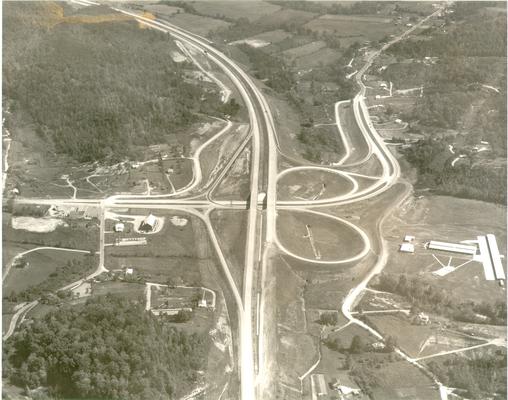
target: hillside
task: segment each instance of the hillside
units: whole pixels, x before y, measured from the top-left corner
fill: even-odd
[[[3,48],[4,52],[3,77],[4,97],[11,105],[13,109],[34,124],[38,135],[54,144],[57,152],[64,153],[81,162],[101,160],[117,161],[128,157],[132,145],[147,145],[166,142],[171,135],[185,129],[198,119],[197,113],[218,114],[219,96],[211,96],[206,103],[201,101],[206,88],[185,81],[183,75],[185,66],[173,62],[168,49],[173,45],[163,33],[146,29],[141,32],[138,23],[105,7],[92,7],[76,10],[62,3],[30,2],[6,2],[4,6]]]

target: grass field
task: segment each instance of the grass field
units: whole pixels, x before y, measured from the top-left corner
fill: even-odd
[[[349,192],[353,187],[352,183],[348,180],[340,175],[324,171],[314,170],[297,170],[284,175],[278,182],[278,197],[280,200],[323,199],[343,195]]]
[[[180,14],[175,14],[166,19],[170,22],[180,27],[188,30],[196,34],[206,36],[212,31],[220,28],[224,28],[229,27],[230,23],[217,19],[185,13],[178,13]]]
[[[315,18],[317,14],[309,12],[289,9],[285,8],[266,16],[258,22],[261,24],[264,24],[270,26],[287,23],[291,22],[297,25],[303,24]]]
[[[96,221],[92,220],[76,220],[67,226],[58,226],[54,231],[43,233],[30,232],[25,230],[13,229],[10,220],[12,215],[8,213],[3,213],[2,227],[4,238],[4,243],[9,243],[6,245],[14,245],[29,248],[39,246],[44,246],[65,247],[70,248],[96,251],[98,246],[99,239],[98,236],[99,230]]]
[[[347,163],[353,163],[362,160],[368,153],[368,145],[356,121],[351,103],[342,103],[339,107],[339,118],[340,124],[344,132],[347,136],[350,142],[351,148],[355,149],[352,153],[351,157],[347,160]]]
[[[331,33],[344,39],[344,44],[348,43],[352,40],[357,41],[361,43],[366,40],[378,40],[397,31],[397,27],[391,23],[392,19],[374,16],[328,15],[324,15],[307,23],[305,27],[313,31],[321,33]]]
[[[321,254],[321,260],[325,261],[334,260],[341,260],[354,256],[363,250],[363,242],[359,234],[350,227],[338,221],[330,219],[314,214],[302,212],[290,212],[281,210],[278,214],[277,232],[280,242],[290,251],[299,256],[311,259],[316,259],[316,255],[311,246],[309,238],[305,237],[307,233],[306,225],[309,225],[314,239],[316,251]]]
[[[409,319],[405,316],[401,314],[389,315],[385,314],[375,315],[371,314],[366,317],[370,324],[375,327],[381,332],[383,336],[392,336],[396,338],[398,344],[408,355],[415,357],[419,355],[421,348],[427,339],[433,334],[437,327],[430,325],[412,325]]]
[[[271,44],[278,43],[291,37],[292,35],[284,30],[278,29],[277,30],[269,31],[258,34],[248,38],[249,39],[260,40],[270,42]]]
[[[431,380],[416,367],[404,361],[389,363],[384,363],[381,367],[374,369],[373,367],[369,372],[375,375],[375,380],[379,383],[372,388],[373,398],[379,400],[415,399],[436,400],[440,399],[439,392]]]
[[[107,281],[93,284],[92,291],[92,296],[103,296],[107,294],[111,294],[116,296],[120,296],[127,299],[137,300],[145,302],[144,295],[145,285],[136,283],[130,283],[114,281]]]
[[[251,150],[249,145],[247,145],[234,162],[228,172],[219,183],[213,192],[213,198],[223,200],[247,200],[250,192],[249,188],[250,166],[251,165],[250,160]]]
[[[314,53],[326,47],[326,43],[322,41],[316,41],[301,46],[289,49],[283,52],[284,56],[294,59]]]
[[[212,17],[223,16],[229,19],[247,18],[248,20],[253,21],[276,12],[282,7],[262,1],[246,1],[240,2],[222,1],[218,1],[197,1],[192,3],[193,7],[200,13]]]
[[[183,11],[181,8],[167,5],[165,4],[146,4],[148,5],[144,5],[144,9],[156,15],[161,15],[159,16],[165,17],[172,16],[172,15]]]
[[[424,249],[424,243],[431,240],[440,240],[458,243],[463,240],[470,240],[487,233],[495,233],[501,254],[506,254],[506,209],[484,202],[441,196],[425,196],[421,198],[409,198],[386,224],[387,229],[385,235],[390,253],[390,257],[386,272],[424,277],[434,285],[447,291],[452,289],[454,297],[457,301],[483,301],[492,302],[505,299],[507,293],[494,281],[486,281],[482,265],[477,262],[470,262],[442,278],[431,273],[443,267],[436,259],[445,265],[459,266],[464,263],[470,261],[471,257],[455,254]],[[398,252],[398,248],[405,234],[416,235],[415,254],[411,255]]]
[[[30,264],[27,267],[21,268],[12,267],[4,282],[3,286],[4,294],[9,294],[13,292],[19,292],[28,288],[39,284],[50,278],[50,275],[68,263],[75,260],[83,262],[83,270],[81,278],[85,276],[97,267],[95,262],[89,263],[88,260],[89,255],[78,253],[53,250],[39,250],[28,254],[22,258]],[[65,282],[62,286],[75,280],[73,276],[70,281]]]
[[[245,243],[246,237],[247,215],[246,211],[240,210],[215,210],[210,216],[213,227],[219,241],[220,246],[228,263],[232,275],[235,281],[237,288],[241,291],[243,287],[243,279],[245,256]]]
[[[325,66],[337,62],[341,58],[341,54],[336,50],[328,48],[323,48],[310,54],[304,55],[299,57],[295,59],[296,67],[300,69],[306,69]]]

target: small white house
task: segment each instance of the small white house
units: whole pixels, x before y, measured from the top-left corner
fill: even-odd
[[[202,308],[206,308],[207,307],[207,303],[206,299],[200,299],[198,302],[198,307]]]
[[[429,316],[426,314],[422,312],[421,311],[418,315],[417,313],[417,321],[421,324],[428,324],[430,321]]]
[[[405,253],[414,253],[414,245],[410,243],[406,242],[405,242],[401,244],[400,247],[399,251]]]
[[[125,272],[126,275],[133,275],[133,268],[127,268]]]
[[[115,224],[114,228],[115,232],[123,232],[125,228],[125,225],[123,223],[119,222]]]
[[[415,236],[409,235],[405,235],[404,238],[404,242],[406,242],[410,243],[414,241],[415,240]]]

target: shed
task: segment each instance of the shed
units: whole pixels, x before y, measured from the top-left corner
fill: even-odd
[[[405,242],[400,245],[400,252],[407,253],[414,253],[414,245],[410,243],[406,242]]]
[[[116,223],[114,227],[115,232],[123,232],[125,227],[125,225],[123,223],[119,222],[120,223]]]
[[[404,237],[404,242],[406,242],[410,243],[415,240],[415,236],[409,235],[406,234]]]

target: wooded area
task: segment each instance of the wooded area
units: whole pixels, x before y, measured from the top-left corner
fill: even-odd
[[[145,311],[142,303],[107,295],[88,300],[86,305],[61,308],[30,324],[26,324],[3,345],[3,374],[15,385],[32,389],[43,385],[49,388],[49,398],[89,398],[135,400],[173,399],[190,390],[197,377],[197,370],[203,370],[207,338],[196,334],[186,334],[157,319]]]
[[[54,143],[57,151],[65,153],[80,161],[106,160],[113,162],[135,157],[131,146],[164,143],[173,134],[181,131],[197,120],[199,113],[221,116],[219,95],[207,95],[205,86],[188,83],[183,78],[183,66],[173,62],[170,56],[168,35],[152,30],[140,31],[136,21],[123,21],[95,24],[58,24],[49,29],[44,28],[44,19],[54,18],[46,3],[8,4],[4,8],[7,25],[4,29],[4,66],[3,75],[4,95],[14,102],[13,112],[18,109],[31,118],[39,135]],[[21,15],[28,13],[41,20],[41,24],[29,25]],[[201,101],[204,94],[207,101]]]

